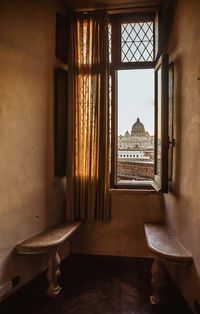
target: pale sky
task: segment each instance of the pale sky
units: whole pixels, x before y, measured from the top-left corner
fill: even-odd
[[[146,130],[152,135],[154,134],[154,69],[147,69],[141,70],[119,70],[118,73],[118,134],[124,135],[125,131],[131,131],[132,126],[136,121],[139,116],[140,120],[144,125]]]

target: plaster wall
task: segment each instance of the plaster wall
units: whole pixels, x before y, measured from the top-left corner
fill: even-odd
[[[1,0],[0,5],[0,128],[0,286],[15,276],[20,274],[21,286],[36,275],[46,266],[46,256],[18,256],[14,251],[15,245],[25,239],[57,223],[64,218],[64,211],[65,187],[62,179],[54,180],[53,133],[53,115],[54,95],[53,91],[54,69],[57,63],[55,57],[55,23],[56,11],[63,9],[55,6],[55,1],[47,0],[36,1],[32,0],[27,1],[23,0]]]
[[[77,253],[118,256],[142,257],[152,256],[147,247],[144,232],[144,222],[150,221],[159,222],[164,220],[164,214],[163,195],[155,192],[145,192],[121,191],[111,191],[111,205],[112,217],[110,221],[106,222],[88,222],[80,231],[73,242],[73,251]]]
[[[200,299],[200,286],[199,282],[200,274],[200,247],[199,243],[200,239],[200,163],[199,159],[200,145],[200,82],[198,78],[200,75],[200,64],[199,60],[200,42],[200,25],[199,21],[200,11],[200,4],[199,0],[178,0],[176,10],[169,46],[170,61],[174,63],[174,135],[177,143],[174,150],[173,173],[173,177],[171,189],[171,193],[165,196],[166,218],[169,225],[175,235],[192,255],[194,259],[194,265],[188,268],[176,267],[170,264],[167,265],[173,277],[192,306],[194,298]]]

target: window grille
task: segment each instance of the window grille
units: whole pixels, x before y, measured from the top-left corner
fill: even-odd
[[[121,23],[121,62],[139,62],[154,61],[154,35],[153,22],[149,22]]]
[[[112,26],[109,22],[108,27],[108,47],[109,59],[109,63],[113,62],[112,61]]]

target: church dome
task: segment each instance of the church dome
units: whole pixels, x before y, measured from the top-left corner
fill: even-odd
[[[134,123],[132,127],[131,134],[133,136],[141,136],[145,135],[145,130],[144,126],[141,122],[139,118],[140,117],[138,117],[136,122]]]

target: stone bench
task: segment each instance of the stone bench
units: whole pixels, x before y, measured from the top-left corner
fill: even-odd
[[[74,233],[80,226],[82,222],[76,222],[74,223],[66,223],[54,227],[38,234],[24,241],[16,246],[16,251],[20,254],[36,254],[49,253],[48,267],[47,272],[47,277],[49,284],[48,290],[46,295],[54,297],[58,295],[61,289],[60,284],[59,286],[58,280],[60,276],[60,271],[59,267],[60,263],[59,249],[60,245],[70,238]]]
[[[151,281],[153,290],[153,294],[150,298],[152,304],[159,304],[163,303],[164,297],[165,292],[166,294],[167,287],[166,280],[167,276],[165,268],[162,261],[169,261],[177,264],[188,265],[192,263],[193,259],[191,255],[173,235],[170,231],[164,224],[158,223],[145,223],[144,226],[145,234],[147,242],[148,247],[156,256],[151,269],[152,279]]]

